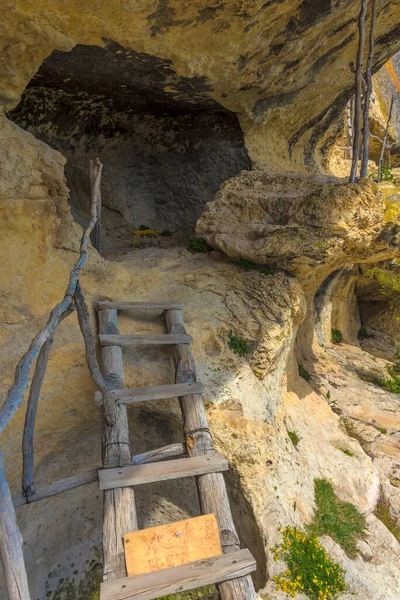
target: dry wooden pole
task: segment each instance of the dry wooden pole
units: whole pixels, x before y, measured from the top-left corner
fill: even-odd
[[[0,554],[3,565],[6,584],[9,600],[30,600],[30,596],[22,548],[22,542],[20,533],[17,524],[15,512],[10,492],[4,471],[1,451],[0,454]]]
[[[111,395],[111,391],[106,382],[102,374],[97,360],[95,340],[90,323],[90,315],[83,292],[78,281],[74,297],[74,301],[77,309],[78,319],[80,327],[85,343],[87,364],[93,381],[97,386],[101,392],[105,419],[108,426],[113,426],[116,421],[116,410],[117,410],[115,398]]]
[[[90,158],[89,169],[89,174],[91,193],[91,199],[96,192],[97,219],[94,227],[90,237],[93,247],[98,251],[100,251],[101,220],[101,196],[100,187],[94,190],[96,183],[96,163]]]
[[[62,301],[53,309],[45,326],[35,337],[32,341],[28,350],[20,360],[16,367],[15,373],[14,382],[0,411],[0,433],[4,430],[17,410],[21,403],[28,384],[28,378],[31,365],[38,355],[43,344],[55,330],[63,314],[68,311],[72,302],[80,272],[86,261],[87,257],[87,247],[90,234],[95,224],[97,218],[96,199],[97,190],[100,184],[100,180],[102,167],[101,163],[96,158],[96,178],[92,197],[91,216],[90,222],[84,231],[81,241],[80,248],[80,257],[71,272],[69,283]]]
[[[363,126],[363,152],[360,175],[362,178],[367,176],[369,153],[369,119],[370,103],[372,91],[372,68],[374,55],[375,37],[375,30],[377,11],[377,0],[372,0],[371,21],[369,39],[369,52],[366,73],[366,91],[364,101]]]
[[[378,171],[378,181],[382,181],[384,155],[386,147],[389,130],[392,114],[394,102],[394,95],[393,93],[391,100],[390,108],[384,136],[381,151],[379,162]]]
[[[347,133],[348,131],[347,140],[347,146],[344,150],[344,158],[347,159],[348,157],[348,153],[350,154],[350,158],[352,157],[353,135],[353,107],[354,97],[349,100],[347,104]]]
[[[202,510],[202,514],[215,513],[220,530],[222,548],[224,553],[234,552],[241,547],[232,516],[224,479],[222,473],[214,473],[197,477],[197,483]],[[179,399],[182,412],[187,450],[188,456],[196,456],[215,453],[201,395],[185,396]],[[250,574],[240,578],[224,582],[219,585],[221,600],[256,600],[256,595]],[[196,372],[194,360],[189,346],[180,344],[174,347],[174,359],[176,370],[176,383],[186,383],[196,381]],[[167,329],[169,334],[186,334],[181,310],[167,310],[165,314]]]
[[[355,88],[356,86],[355,97],[354,126],[353,153],[351,171],[349,181],[351,183],[357,183],[357,176],[358,162],[360,153],[361,137],[362,103],[362,96],[363,78],[362,74],[365,40],[365,20],[367,9],[367,0],[361,0],[361,8],[358,21],[359,33],[359,40],[355,72]]]
[[[103,577],[104,581],[108,581],[126,576],[126,572],[123,542],[123,535],[138,530],[133,488],[128,487],[104,491],[103,546]],[[118,406],[112,398],[115,408],[115,424],[109,427],[103,419],[103,467],[107,468],[131,464],[131,455],[129,441],[129,432],[126,406],[122,404]],[[113,389],[122,388],[124,383],[124,378],[122,356],[122,350],[120,346],[103,346],[101,350],[104,377],[109,388]],[[119,334],[117,310],[103,310],[98,312],[99,322],[99,333],[104,334]]]
[[[34,467],[34,430],[37,411],[41,389],[55,332],[53,332],[43,344],[38,356],[33,377],[31,383],[25,418],[22,447],[23,459],[22,491],[27,501],[35,494],[35,489],[33,477]],[[74,308],[71,304],[69,308],[60,318],[60,322],[67,317],[73,312]]]

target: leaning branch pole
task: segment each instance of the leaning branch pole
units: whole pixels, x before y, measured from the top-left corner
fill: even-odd
[[[37,411],[43,379],[47,368],[48,360],[54,337],[54,331],[44,343],[41,348],[36,362],[35,369],[30,388],[25,418],[22,447],[23,461],[22,492],[28,502],[31,497],[36,493],[33,476],[34,468],[34,430]],[[75,308],[71,305],[60,318],[60,322],[72,313]]]
[[[371,22],[369,40],[369,52],[366,71],[366,91],[364,103],[363,122],[364,125],[362,163],[361,164],[360,176],[363,178],[367,176],[369,153],[369,120],[370,102],[372,91],[372,69],[375,45],[375,30],[377,11],[377,0],[372,0]]]
[[[381,151],[379,162],[378,171],[378,181],[382,181],[382,170],[384,158],[384,155],[386,147],[389,130],[392,114],[394,102],[394,95],[393,93],[391,100],[390,108],[387,122],[384,136]]]
[[[361,8],[358,21],[359,33],[359,41],[357,55],[355,74],[355,85],[356,89],[355,94],[354,131],[353,146],[353,153],[351,171],[349,181],[351,183],[357,183],[357,174],[358,162],[360,153],[361,135],[362,105],[362,92],[363,80],[362,73],[365,39],[365,20],[367,9],[367,0],[361,0]]]
[[[87,247],[91,231],[92,231],[97,219],[97,208],[96,203],[101,174],[102,165],[98,159],[96,159],[96,177],[92,192],[91,218],[83,234],[80,247],[80,257],[70,274],[70,280],[63,299],[52,311],[48,320],[45,326],[35,337],[32,341],[28,350],[22,357],[17,365],[15,372],[14,382],[0,411],[0,433],[4,430],[19,407],[22,401],[23,397],[28,385],[28,378],[30,369],[33,362],[37,357],[43,344],[55,330],[63,314],[68,311],[73,299],[75,293],[79,275],[87,259]]]
[[[1,451],[0,454],[0,555],[3,566],[5,579],[9,600],[30,600],[30,596],[26,572],[23,555],[21,536],[17,524],[16,516],[10,492],[4,471]]]

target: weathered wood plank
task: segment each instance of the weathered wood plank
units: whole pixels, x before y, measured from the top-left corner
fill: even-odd
[[[0,454],[0,553],[9,600],[30,600],[30,596],[22,548],[22,539],[17,524],[15,512],[10,492],[3,467],[3,461],[1,451]]]
[[[174,398],[194,394],[203,394],[205,390],[204,386],[199,382],[193,383],[175,384],[137,388],[116,389],[111,391],[111,395],[117,400],[119,404],[125,403],[126,404],[153,400]],[[101,392],[95,392],[95,402],[98,406],[102,404],[102,396]]]
[[[134,344],[139,345],[151,345],[156,344],[160,345],[173,344],[189,344],[193,341],[191,336],[187,335],[150,334],[138,335],[134,334],[132,335],[99,335],[100,342],[102,346],[109,345],[114,345],[121,346]]]
[[[167,445],[144,453],[132,456],[132,464],[135,465],[146,464],[156,462],[174,457],[186,455],[186,446],[180,442],[175,444]]]
[[[66,478],[60,479],[48,485],[45,485],[38,487],[34,495],[29,496],[28,501],[23,494],[18,494],[13,496],[13,501],[14,507],[17,507],[44,499],[87,484],[98,480],[98,469],[90,470],[83,473]]]
[[[112,309],[117,310],[155,310],[180,309],[184,308],[184,304],[172,303],[156,302],[152,303],[148,302],[124,302],[119,301],[115,302],[109,301],[99,301],[98,304],[98,310]]]
[[[153,600],[162,596],[190,590],[196,588],[229,580],[233,578],[243,577],[255,570],[255,561],[251,554],[248,550],[240,550],[229,554],[194,562],[189,564],[142,575],[127,578],[116,581],[101,584],[100,600]],[[240,600],[248,600],[249,597],[242,596]]]
[[[138,529],[133,488],[128,487],[104,491],[103,543],[103,580],[108,581],[126,576],[125,562],[123,544],[123,535],[127,533]],[[115,425],[109,426],[103,417],[103,466],[107,468],[126,465],[131,463],[131,456],[126,405],[115,405]],[[124,380],[122,357],[122,350],[120,346],[104,346],[101,351],[104,377],[109,388],[123,388]],[[113,310],[103,310],[98,312],[100,334],[119,334],[117,312]]]
[[[120,468],[99,470],[99,484],[101,490],[113,489],[117,487],[133,486],[148,483],[175,479],[198,475],[206,473],[213,473],[228,470],[229,466],[224,456],[217,454],[212,455],[199,456],[143,465],[128,466]]]
[[[225,484],[223,473],[214,473],[197,477],[197,482],[202,514],[215,513],[219,525],[223,552],[227,554],[239,550],[240,544],[232,516]],[[183,417],[187,451],[188,456],[211,455],[215,452],[212,439],[207,420],[202,397],[198,394],[179,398]],[[223,582],[219,586],[221,600],[256,600],[256,595],[251,577],[247,575],[238,579]],[[196,382],[196,372],[195,363],[189,346],[178,345],[173,347],[173,353],[176,370],[176,383]],[[165,316],[168,334],[186,334],[182,312],[178,310],[165,311]]]

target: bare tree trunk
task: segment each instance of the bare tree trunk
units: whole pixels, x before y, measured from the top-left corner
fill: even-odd
[[[366,72],[366,90],[364,104],[363,125],[364,123],[363,148],[363,155],[360,176],[363,177],[367,176],[369,153],[369,120],[370,102],[372,91],[372,69],[374,53],[375,39],[375,30],[377,10],[377,0],[372,0],[371,22],[369,40],[369,53]]]
[[[10,492],[4,471],[1,451],[0,453],[0,554],[3,565],[6,584],[9,600],[30,600],[30,595],[29,591],[26,571],[24,562],[21,536],[17,525],[16,516]]]
[[[379,158],[378,177],[378,181],[382,181],[382,170],[384,158],[384,155],[386,147],[389,130],[392,115],[394,100],[394,95],[393,93],[391,100],[390,108],[384,136],[381,151],[380,160]]]
[[[357,176],[358,162],[360,153],[361,131],[362,105],[362,92],[363,80],[362,73],[365,39],[365,20],[367,9],[367,0],[361,0],[361,7],[358,24],[359,26],[359,41],[357,55],[355,83],[356,84],[355,101],[354,126],[353,153],[351,171],[349,181],[351,183],[357,183]]]

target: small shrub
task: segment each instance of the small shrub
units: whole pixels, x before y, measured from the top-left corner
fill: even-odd
[[[162,231],[161,231],[159,235],[165,237],[169,237],[173,235],[173,232],[171,230],[167,229]]]
[[[353,452],[346,448],[340,447],[337,448],[342,451],[345,454],[350,457],[354,457],[355,456]]]
[[[381,377],[374,377],[372,383],[381,387],[387,391],[392,392],[390,393],[400,394],[400,376],[393,374],[390,367],[388,367],[388,372],[390,376],[389,378]]]
[[[283,540],[280,545],[272,549],[274,556],[274,560],[284,560],[288,568],[281,574],[273,578],[278,590],[285,592],[294,598],[298,592],[305,594],[311,600],[328,600],[337,598],[339,594],[346,591],[346,585],[344,577],[344,572],[338,564],[331,559],[324,549],[319,543],[317,537],[289,526],[282,531]]]
[[[381,181],[384,181],[393,183],[397,182],[394,176],[392,171],[392,167],[389,165],[382,165],[381,170]]]
[[[359,332],[358,333],[358,339],[361,340],[368,339],[372,337],[365,328],[360,328]]]
[[[194,252],[207,253],[212,251],[212,247],[202,238],[198,237],[192,237],[189,241],[187,249],[191,252],[196,253]]]
[[[276,269],[265,265],[261,265],[250,260],[244,258],[240,258],[232,262],[244,270],[248,271],[253,270],[257,270],[265,274],[276,274]]]
[[[377,427],[378,431],[383,434],[387,434],[387,429],[383,427]]]
[[[139,231],[144,231],[152,229],[151,227],[144,225],[140,225],[139,227]]]
[[[300,442],[300,438],[296,433],[292,431],[287,431],[288,435],[295,448],[297,448],[298,443]]]
[[[317,507],[312,524],[308,528],[309,532],[317,536],[328,535],[341,546],[350,557],[355,557],[357,554],[357,540],[363,536],[366,526],[365,516],[352,504],[338,499],[331,483],[324,479],[315,479],[314,484],[315,503]]]
[[[391,305],[398,305],[400,301],[400,279],[398,275],[398,270],[378,267],[374,267],[365,272],[365,276],[370,279],[374,279],[378,283],[380,292],[384,295],[389,298]]]
[[[308,382],[310,382],[311,378],[311,375],[304,366],[299,363],[298,364],[298,372],[300,376],[301,377]]]
[[[343,336],[342,332],[338,329],[332,329],[331,332],[331,339],[334,344],[340,344],[342,341],[343,343]]]
[[[394,536],[400,544],[400,527],[397,523],[397,520],[391,515],[390,507],[388,503],[382,495],[377,504],[374,514],[386,527]]]
[[[251,352],[253,344],[252,340],[245,339],[240,336],[232,334],[234,333],[230,331],[229,338],[229,348],[236,354],[243,357]]]

